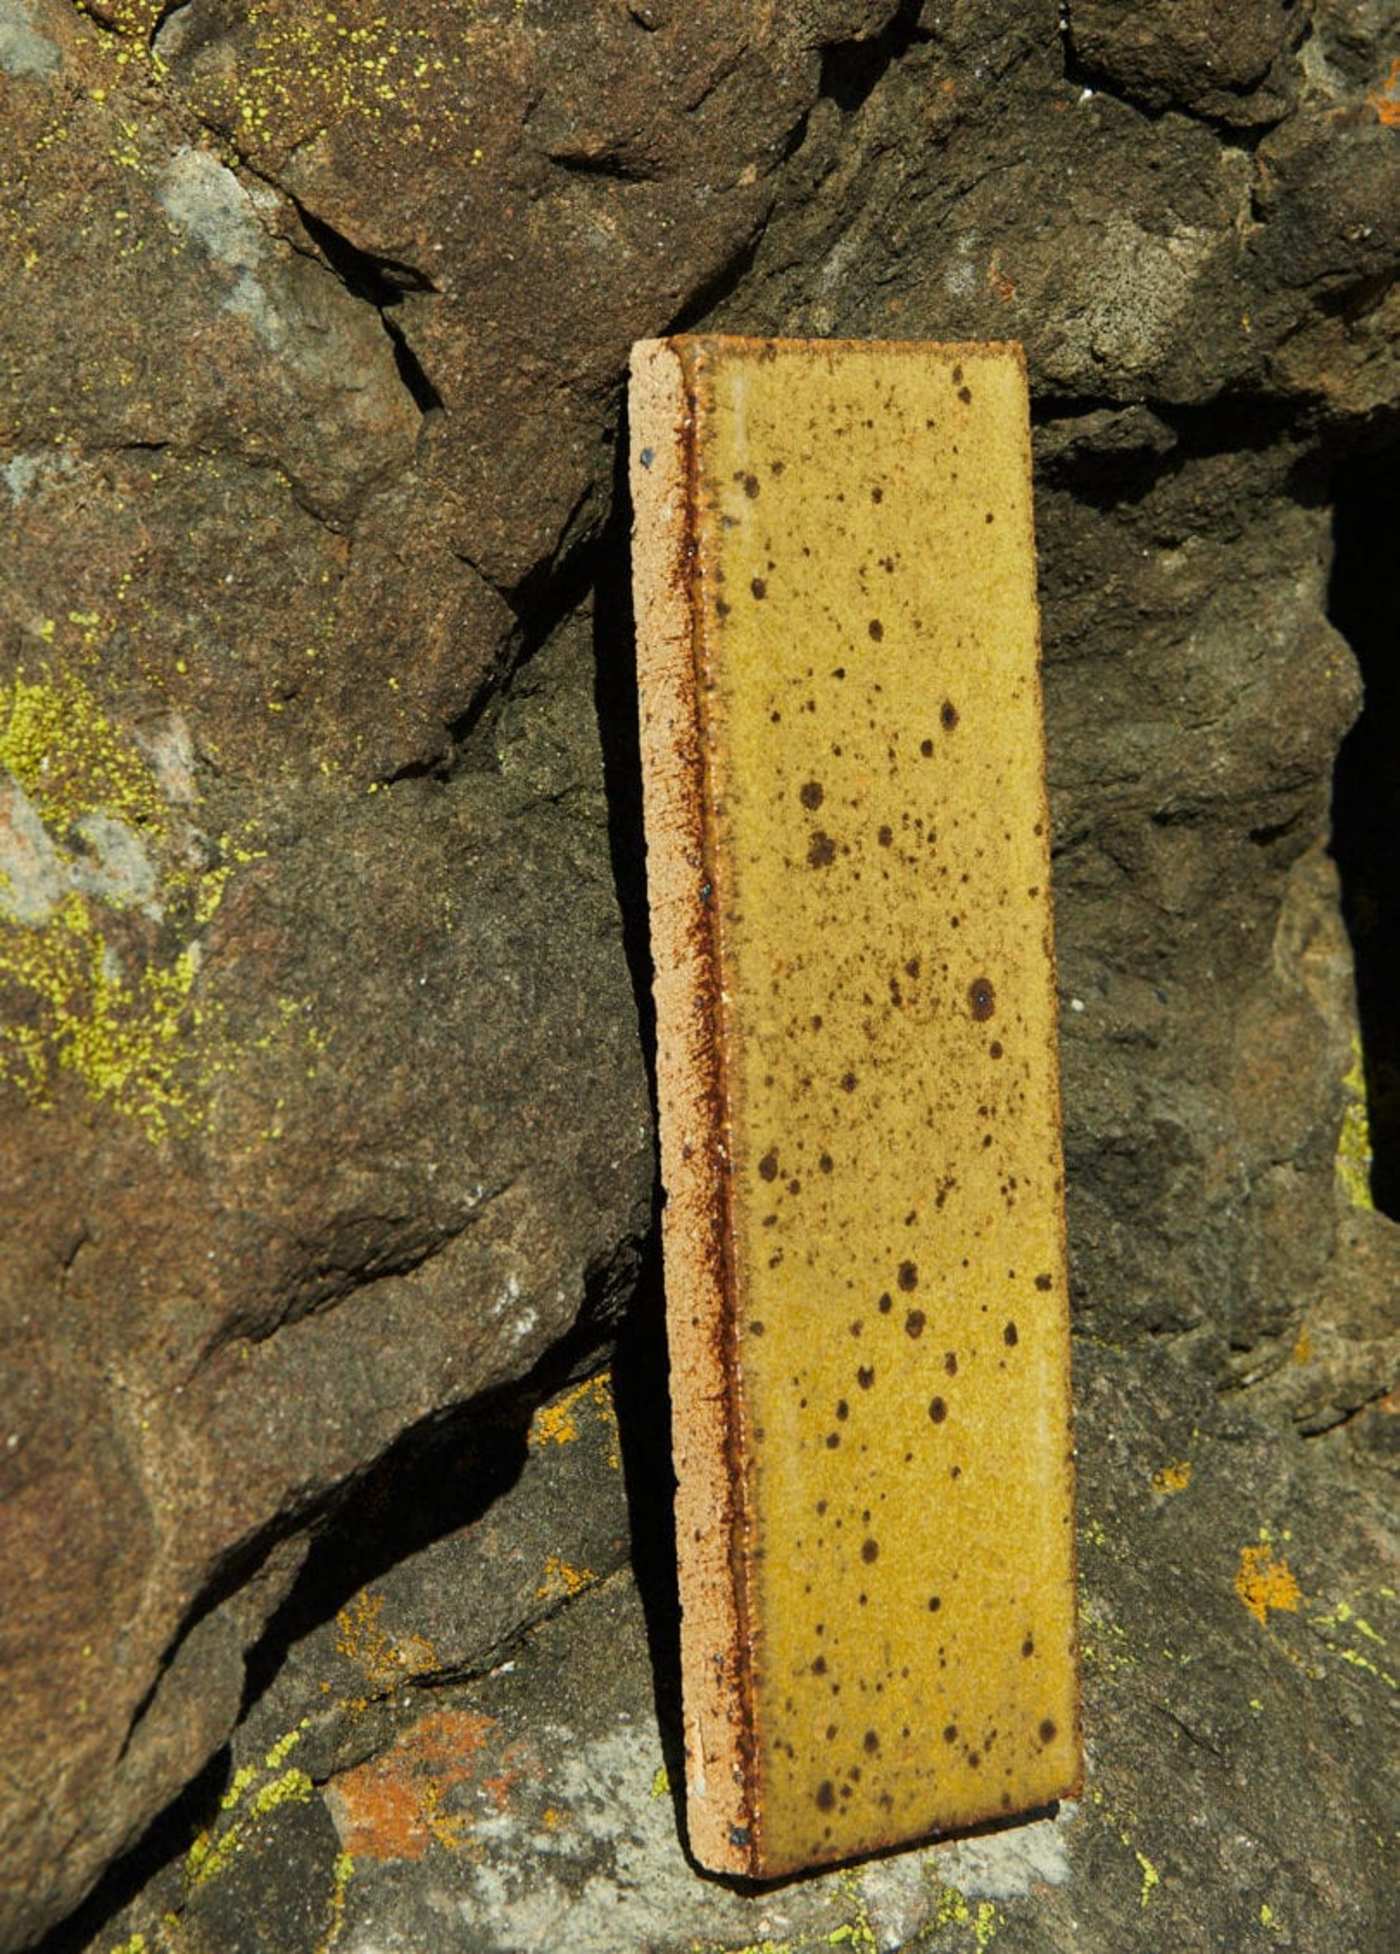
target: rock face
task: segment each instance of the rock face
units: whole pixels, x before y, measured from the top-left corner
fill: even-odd
[[[0,1949],[31,1946],[194,1780],[189,1802],[89,1903],[66,1944],[368,1949],[424,1906],[470,1836],[487,1841],[426,1941],[448,1948],[545,1946],[606,1855],[658,1882],[660,1923],[626,1915],[635,1946],[866,1934],[873,1945],[983,1943],[1001,1908],[1026,1947],[1241,1943],[1382,1947],[1394,1939],[1368,1829],[1381,1531],[1368,1481],[1388,1454],[1382,1362],[1400,1258],[1395,1222],[1371,1209],[1349,949],[1325,843],[1333,756],[1361,701],[1354,659],[1328,618],[1331,473],[1400,431],[1400,27],[1381,0],[1125,6],[1113,0],[805,0],[798,7],[440,0],[309,9],[295,0],[0,0],[0,336],[13,351],[0,379],[0,1655]],[[1019,1874],[984,1856],[866,1874],[860,1913],[696,1898],[665,1791],[650,1797],[649,1695],[614,1468],[574,1481],[571,1448],[527,1441],[530,1404],[618,1319],[648,1234],[653,1192],[623,512],[613,512],[622,377],[632,339],[699,322],[737,332],[1024,339],[1034,396],[1071,1209],[1085,1430],[1091,1798],[1025,1843]],[[634,1510],[632,1548],[656,1650],[665,1652],[665,1581]],[[1295,1787],[1322,1777],[1327,1829],[1300,1855]],[[492,1784],[516,1771],[534,1802],[485,1829]],[[575,1733],[591,1782],[549,1758],[551,1718]],[[524,1852],[552,1869],[533,1911],[509,1874]],[[1187,1846],[1155,1828],[1188,1782]],[[1209,1567],[1197,1607],[1173,1570]],[[217,1761],[234,1728],[239,1797]]]

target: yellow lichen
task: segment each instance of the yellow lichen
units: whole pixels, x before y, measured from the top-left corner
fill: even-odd
[[[263,1760],[264,1769],[277,1770],[292,1750],[301,1741],[304,1730],[309,1720],[304,1718],[299,1726],[287,1732],[268,1749]]]
[[[354,1858],[348,1851],[341,1851],[334,1862],[327,1928],[317,1946],[316,1954],[328,1954],[338,1941],[344,1928],[347,1887],[354,1871]]]
[[[546,1558],[543,1583],[536,1590],[537,1598],[544,1599],[571,1598],[596,1582],[599,1577],[590,1569],[573,1567],[557,1555],[551,1554]]]
[[[164,1138],[177,1115],[185,1124],[194,1121],[184,1017],[191,1000],[197,969],[196,953],[187,947],[167,963],[151,963],[130,982],[115,964],[90,902],[72,891],[41,927],[0,924],[0,985],[11,985],[26,1001],[0,1025],[0,1082],[8,1080],[39,1106],[49,1105],[55,1072],[75,1075],[92,1098],[137,1121],[154,1143]]]
[[[1141,1870],[1140,1906],[1145,1909],[1148,1905],[1153,1891],[1160,1882],[1160,1876],[1156,1867],[1140,1850],[1135,1850],[1135,1857]]]
[[[656,1800],[668,1796],[671,1788],[668,1772],[664,1764],[658,1766],[654,1774],[651,1786],[651,1797]]]
[[[603,1420],[610,1437],[609,1464],[619,1464],[615,1446],[616,1417],[612,1402],[610,1373],[604,1371],[567,1391],[556,1400],[539,1408],[531,1421],[527,1442],[532,1450],[549,1444],[562,1445],[575,1442],[581,1436],[577,1415],[587,1410]]]
[[[21,675],[0,689],[0,767],[9,772],[29,797],[45,825],[61,844],[74,823],[84,815],[104,812],[157,839],[165,835],[169,813],[151,769],[136,747],[108,719],[89,690],[72,675],[48,673],[33,683]]]
[[[257,1780],[259,1773],[255,1766],[241,1766],[235,1773],[220,1802],[221,1811],[229,1811],[237,1807],[248,1788]]]
[[[390,1690],[409,1677],[426,1673],[438,1666],[437,1651],[427,1639],[412,1633],[400,1637],[390,1634],[381,1623],[385,1597],[366,1590],[354,1598],[337,1616],[337,1649],[342,1656],[356,1665],[376,1691]]]
[[[1234,1582],[1235,1591],[1239,1599],[1261,1625],[1266,1624],[1270,1611],[1298,1612],[1302,1593],[1285,1560],[1275,1558],[1270,1544],[1266,1541],[1242,1547]]]
[[[202,1886],[222,1873],[242,1847],[248,1828],[289,1802],[306,1802],[313,1794],[313,1784],[307,1772],[294,1768],[263,1784],[248,1800],[245,1810],[220,1832],[200,1831],[186,1854],[185,1875],[191,1888]],[[258,1767],[244,1766],[236,1774],[220,1805],[223,1812],[234,1810],[261,1774]]]
[[[47,913],[0,910],[0,988],[9,993],[0,1027],[0,1081],[15,1085],[34,1105],[48,1106],[59,1074],[77,1077],[91,1098],[136,1121],[154,1143],[164,1139],[174,1124],[197,1124],[196,1085],[220,1065],[213,1055],[214,1018],[193,1004],[199,952],[192,943],[171,953],[149,936],[146,945],[110,941],[106,925],[111,911],[144,909],[150,920],[188,912],[191,876],[185,856],[173,847],[172,820],[154,771],[131,739],[112,722],[80,678],[46,669],[38,679],[20,674],[0,688],[0,769],[17,785],[42,828],[51,864]],[[144,854],[154,886],[125,893],[118,884],[94,890],[84,822],[119,823],[137,860]],[[196,899],[193,920],[197,927],[213,907]]]
[[[977,1950],[984,1950],[995,1937],[1001,1923],[995,1905],[989,1901],[980,1901],[975,1909],[959,1890],[951,1886],[944,1886],[941,1892],[934,1918],[934,1925],[939,1928],[954,1924],[968,1928],[971,1932]]]
[[[1190,1484],[1193,1469],[1190,1461],[1180,1461],[1160,1467],[1153,1473],[1151,1483],[1154,1490],[1162,1494],[1174,1494],[1185,1490]]]
[[[1363,1054],[1359,1035],[1352,1033],[1352,1064],[1342,1081],[1347,1097],[1335,1158],[1335,1171],[1346,1199],[1352,1207],[1369,1212],[1374,1206],[1370,1183],[1373,1158]]]

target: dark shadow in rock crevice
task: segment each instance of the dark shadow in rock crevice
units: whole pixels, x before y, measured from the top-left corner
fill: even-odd
[[[930,38],[920,26],[924,0],[902,0],[891,19],[879,33],[867,39],[833,42],[822,49],[820,95],[833,101],[845,115],[861,108],[892,67],[917,40]]]
[[[81,1906],[34,1944],[29,1954],[93,1954],[104,1946],[115,1918],[159,1879],[171,1877],[199,1832],[215,1824],[232,1774],[232,1753],[227,1745],[212,1758],[196,1778],[153,1820],[137,1843],[107,1869]]]
[[[1341,875],[1343,914],[1353,948],[1372,1149],[1371,1190],[1377,1209],[1400,1220],[1400,885],[1396,867],[1400,827],[1400,606],[1397,600],[1396,545],[1400,535],[1400,446],[1344,464],[1335,475],[1334,557],[1329,607],[1332,622],[1352,646],[1364,684],[1364,709],[1340,749],[1334,772],[1332,853]]]
[[[326,262],[350,294],[375,308],[392,344],[399,378],[423,415],[443,410],[443,399],[414,352],[406,334],[390,313],[410,293],[436,293],[437,288],[429,277],[415,267],[363,250],[293,197],[296,211],[306,232]]]
[[[676,1553],[669,1372],[662,1275],[658,1193],[656,1217],[633,1301],[619,1336],[613,1362],[614,1396],[629,1516],[632,1571],[646,1626],[660,1741],[680,1837],[685,1841],[685,1759],[682,1710],[679,1589]]]
[[[646,856],[630,536],[632,516],[627,476],[630,443],[625,405],[619,423],[614,461],[612,512],[594,553],[594,687],[608,814],[608,838],[612,872],[621,918],[623,943],[634,995],[654,1116],[656,1111],[655,1018],[646,877]]]
[[[680,1834],[684,1838],[684,1746],[681,1710],[680,1613],[676,1557],[670,1399],[660,1229],[662,1195],[657,1175],[651,1228],[644,1244],[636,1287],[618,1338],[613,1365],[614,1394],[629,1515],[632,1568],[646,1624],[660,1738]],[[615,453],[612,516],[599,545],[594,602],[595,695],[607,793],[610,852],[654,1115],[656,1121],[656,1032],[647,894],[638,690],[630,538],[632,516],[628,485],[629,430],[624,407]]]

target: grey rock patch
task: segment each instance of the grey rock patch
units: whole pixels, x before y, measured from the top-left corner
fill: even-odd
[[[19,784],[7,773],[0,773],[0,916],[29,927],[39,927],[47,923],[66,892],[68,878],[62,860],[36,809]]]
[[[33,28],[28,8],[19,0],[0,0],[0,69],[17,78],[44,76],[53,73],[60,65],[61,57],[59,48]]]
[[[252,213],[252,201],[234,174],[205,151],[187,145],[176,152],[159,180],[156,197],[174,224],[202,245],[212,259],[233,269],[252,270],[262,261],[267,240]]]
[[[223,309],[246,321],[272,352],[281,355],[288,350],[290,327],[255,270],[265,258],[269,242],[253,214],[253,200],[234,174],[206,152],[189,146],[179,149],[162,176],[156,196],[169,217],[218,264],[237,274],[232,287],[222,301]]]
[[[1069,1880],[1071,1869],[1065,1834],[1078,1815],[1079,1805],[1066,1801],[1053,1818],[1049,1817],[980,1837],[957,1841],[939,1850],[939,1866],[944,1878],[971,1899],[1003,1901],[1027,1896],[1036,1884],[1059,1886]]]
[[[0,475],[9,491],[12,503],[17,507],[48,475],[70,475],[75,472],[75,464],[67,454],[41,453],[20,453],[0,467]]]
[[[158,874],[139,835],[124,821],[98,811],[85,815],[75,825],[76,831],[89,845],[96,856],[76,860],[70,878],[77,888],[119,908],[135,907],[150,918],[159,922],[164,910],[156,896]]]
[[[174,806],[191,807],[196,798],[195,757],[194,743],[188,722],[181,714],[172,712],[145,726],[137,726],[132,729],[133,738],[154,771],[163,796]]]

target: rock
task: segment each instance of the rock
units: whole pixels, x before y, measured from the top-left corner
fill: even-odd
[[[1155,113],[1174,108],[1231,125],[1250,126],[1276,121],[1287,113],[1295,80],[1285,56],[1305,30],[1304,19],[1287,0],[1248,0],[1225,11],[1204,0],[1150,0],[1144,5],[1123,0],[1076,0],[1066,15],[1067,38],[1086,79],[1116,90]]]
[[[618,384],[632,340],[663,329],[708,289],[731,277],[762,229],[784,152],[816,94],[821,43],[875,33],[895,10],[894,0],[809,4],[754,21],[743,0],[725,0],[685,17],[598,3],[544,25],[508,0],[465,9],[457,0],[410,0],[389,19],[365,3],[329,18],[287,0],[251,12],[194,0],[166,21],[154,43],[182,98],[256,170],[291,195],[312,236],[354,282],[391,287],[394,328],[445,411],[425,430],[423,463],[432,483],[452,486],[451,546],[499,586],[514,586],[597,526],[605,512]]]
[[[574,1568],[592,1508],[622,1518],[606,1395],[597,1381],[555,1402],[537,1422],[522,1478],[458,1536],[426,1548],[299,1641],[240,1734],[223,1801],[150,1892],[107,1923],[104,1936],[144,1934],[147,1946],[236,1954],[266,1946],[323,1946],[307,1930],[334,1918],[334,1944],[357,1951],[399,1943],[457,1954],[549,1954],[563,1943],[582,1950],[805,1949],[837,1944],[958,1954],[999,1940],[1032,1951],[1264,1945],[1384,1947],[1400,1922],[1385,1859],[1387,1635],[1394,1574],[1375,1554],[1381,1490],[1358,1482],[1328,1441],[1301,1441],[1189,1378],[1169,1357],[1084,1348],[1079,1363],[1082,1609],[1090,1772],[1083,1800],[965,1840],[927,1845],[855,1868],[761,1889],[698,1874],[681,1847],[673,1675],[674,1602],[648,1543],[655,1477],[665,1471],[663,1423],[633,1419],[629,1456],[642,1590],[608,1552]],[[470,1580],[444,1578],[474,1553],[537,1570],[536,1599],[516,1604],[525,1631],[504,1654]],[[1299,1831],[1297,1783],[1327,1790]],[[453,1681],[467,1648],[478,1649],[483,1674]],[[540,1442],[567,1422],[579,1430],[576,1444]],[[571,1599],[551,1570],[570,1566]]]
[[[1007,0],[812,0],[781,10],[597,3],[567,18],[517,2],[234,6],[222,0],[0,0],[3,177],[0,420],[0,1365],[5,1705],[0,1786],[0,1949],[32,1945],[183,1791],[168,1829],[233,1788],[218,1760],[233,1737],[241,1887],[168,1873],[190,1946],[341,1944],[368,1948],[394,1905],[416,1920],[449,1845],[343,1872],[344,1779],[422,1815],[448,1755],[466,1762],[436,1811],[502,1825],[444,1917],[485,1947],[537,1932],[500,1840],[549,1837],[548,1808],[586,1814],[539,1856],[573,1904],[622,1905],[604,1860],[654,1871],[666,1930],[745,1942],[820,1932],[965,1947],[1004,1915],[1026,1948],[1258,1938],[1389,1944],[1371,1852],[1374,1650],[1375,1477],[1393,1457],[1394,1219],[1375,1210],[1348,954],[1325,844],[1335,748],[1360,702],[1353,661],[1328,617],[1330,471],[1393,445],[1397,417],[1396,14],[1375,0],[1217,9]],[[623,522],[611,520],[622,375],[631,339],[692,322],[750,332],[1023,338],[1033,381],[1076,1311],[1085,1338],[1089,1606],[1144,1639],[1133,1681],[1105,1629],[1091,1682],[1104,1798],[1005,1845],[959,1845],[956,1876],[907,1860],[807,1890],[784,1927],[757,1902],[691,1881],[631,1737],[614,1824],[549,1754],[550,1689],[582,1752],[651,1714],[635,1601],[619,1568],[617,1497],[544,1470],[523,1437],[537,1394],[606,1337],[634,1278],[654,1192],[637,987],[645,981]],[[312,1624],[340,1514],[375,1514],[378,1562],[350,1555],[329,1618],[381,1598],[392,1654],[376,1691]],[[531,1525],[428,1494],[437,1443],[531,1489]],[[540,1627],[540,1555],[609,1576]],[[541,1772],[517,1821],[484,1788],[517,1739]],[[316,1683],[365,1709],[327,1714],[271,1765]],[[155,1843],[110,1874],[83,1934],[144,1880]],[[1155,1830],[1186,1777],[1193,1849]],[[440,1539],[406,1531],[396,1482],[440,1520]],[[1286,1595],[1286,1561],[1302,1602],[1253,1618],[1237,1594]],[[656,1647],[665,1610],[633,1530]],[[1150,1476],[1194,1460],[1191,1488],[1151,1493]],[[1045,1906],[1008,1896],[1030,1878],[1052,1883]]]

